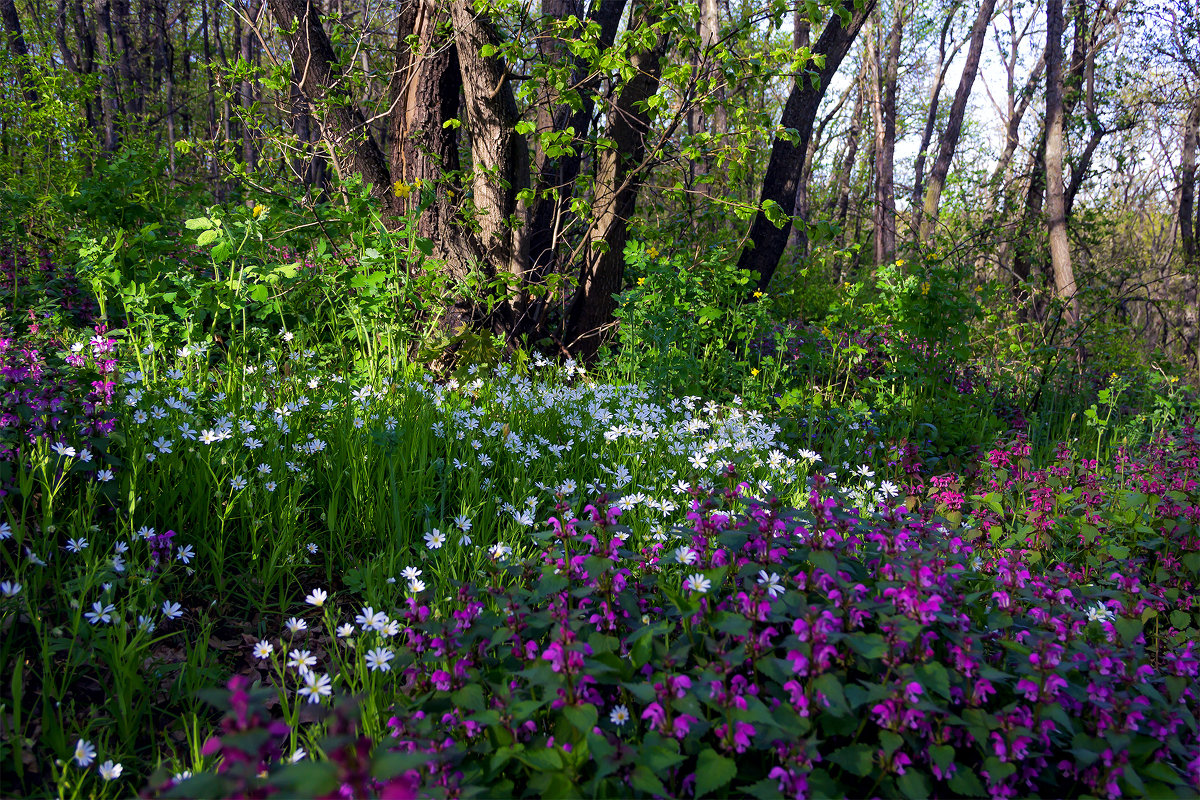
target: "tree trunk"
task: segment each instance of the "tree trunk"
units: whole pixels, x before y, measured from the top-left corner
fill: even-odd
[[[635,53],[631,58],[634,74],[621,90],[609,114],[605,138],[613,144],[597,149],[592,223],[587,234],[588,243],[580,270],[577,287],[567,315],[566,343],[588,360],[596,354],[611,323],[615,304],[614,296],[621,286],[625,267],[624,253],[629,223],[645,171],[646,138],[650,125],[650,114],[644,103],[658,92],[663,58],[669,48],[668,38],[660,36],[645,50]],[[649,9],[640,7],[633,29],[647,27],[654,22]]]
[[[826,24],[813,50],[814,55],[824,55],[824,65],[818,70],[816,86],[806,78],[794,82],[781,118],[780,127],[796,129],[800,137],[796,142],[777,136],[774,140],[760,195],[760,208],[751,226],[749,238],[739,257],[738,267],[759,273],[759,287],[767,287],[787,244],[791,226],[790,218],[795,210],[795,198],[818,108],[832,77],[840,65],[863,24],[875,5],[876,0],[865,0],[858,9],[852,2],[845,2],[841,10],[850,15],[848,24],[844,25],[841,15],[835,13]],[[788,219],[781,228],[769,220],[764,209],[768,201],[778,204]]]
[[[940,101],[940,94],[953,59],[961,47],[961,43],[947,52],[949,31],[962,4],[957,2],[951,8],[943,24],[939,37],[939,53],[937,74],[930,91],[930,99],[924,128],[914,167],[914,179],[910,206],[914,215],[913,227],[919,229],[925,180],[924,171],[936,124]]]
[[[101,146],[106,153],[116,152],[120,142],[117,126],[117,104],[115,99],[116,85],[112,54],[110,8],[109,0],[95,0],[96,23],[95,28],[96,49],[101,79],[98,86],[101,111]]]
[[[1185,268],[1193,267],[1197,262],[1197,254],[1195,240],[1195,186],[1198,140],[1200,140],[1200,98],[1196,98],[1185,123],[1182,151],[1178,218]]]
[[[855,95],[855,102],[850,120],[845,155],[841,163],[836,182],[836,195],[830,200],[833,204],[830,209],[839,226],[844,227],[847,217],[851,192],[851,184],[861,135],[864,100],[864,92],[861,80],[857,80],[854,87]]]
[[[893,22],[888,35],[886,60],[875,72],[876,79],[874,116],[876,129],[875,150],[874,260],[876,265],[893,262],[896,246],[896,210],[894,186],[894,158],[896,131],[898,69],[904,21],[904,7],[898,4],[895,9]]]
[[[535,205],[532,213],[529,237],[531,281],[540,284],[548,273],[557,269],[557,251],[564,232],[571,224],[570,202],[582,162],[581,143],[587,138],[595,108],[595,93],[598,88],[598,77],[589,76],[582,60],[575,59],[572,81],[580,95],[581,105],[575,111],[566,102],[558,102],[545,118],[539,117],[539,128],[561,132],[569,128],[574,130],[573,153],[552,158],[539,150],[534,161],[537,178]],[[591,5],[588,22],[594,21],[600,25],[599,46],[606,49],[612,47],[628,0],[598,0]],[[545,16],[560,19],[573,13],[574,3],[569,0],[547,1],[542,4]],[[528,323],[536,326],[542,320],[538,312]],[[538,303],[539,309],[544,308],[545,303]]]
[[[498,47],[499,41],[490,23],[463,3],[451,3],[451,14],[459,57],[471,149],[473,198],[487,263],[514,276],[522,276],[528,262],[528,205],[524,195],[530,184],[528,145],[524,137],[515,130],[520,118],[506,65],[499,56],[482,56],[484,46]]]
[[[269,6],[278,24],[285,30],[293,64],[301,65],[298,86],[309,104],[319,103],[322,107],[327,138],[347,173],[360,173],[386,211],[394,209],[394,196],[387,162],[370,132],[356,101],[346,95],[337,59],[323,26],[315,0],[269,0]]]
[[[254,128],[253,121],[255,97],[254,83],[247,77],[240,84],[239,98],[240,114],[242,121],[242,159],[248,171],[255,171],[257,162],[257,145],[253,134]],[[240,44],[240,56],[245,63],[243,68],[248,69],[253,61],[256,49],[254,41],[256,24],[260,21],[263,0],[248,0],[246,7],[247,20],[250,24],[245,25]]]
[[[1061,39],[1063,27],[1062,0],[1047,0],[1047,29],[1048,45],[1047,68],[1047,109],[1045,158],[1046,186],[1045,210],[1056,296],[1065,303],[1064,319],[1069,325],[1078,320],[1075,282],[1066,227],[1063,170],[1064,125],[1062,57]]]
[[[31,105],[36,105],[38,101],[38,94],[33,82],[30,69],[28,49],[24,37],[14,0],[0,0],[0,21],[2,21],[9,50],[15,57],[16,69],[19,83],[22,88],[26,101]]]
[[[921,243],[928,242],[936,224],[940,199],[948,173],[961,133],[967,104],[978,69],[986,33],[997,0],[982,0],[977,17],[970,35],[970,44],[962,75],[951,108],[946,128],[940,139],[938,153],[933,165],[925,194],[919,230]]]

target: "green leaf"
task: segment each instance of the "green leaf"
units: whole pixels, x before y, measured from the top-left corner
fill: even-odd
[[[535,126],[533,123],[526,120],[521,120],[516,123],[515,128],[516,133],[523,136],[531,134],[535,131]]]
[[[948,699],[950,695],[950,689],[948,672],[942,664],[934,662],[917,666],[915,672],[918,679],[924,687],[932,690],[942,697]]]
[[[482,686],[478,683],[468,683],[451,695],[452,702],[458,707],[472,712],[482,710],[487,707],[483,695]]]
[[[865,658],[872,659],[880,658],[887,654],[887,646],[886,641],[880,634],[852,635],[844,640],[855,652]]]
[[[966,768],[959,768],[948,782],[949,788],[957,794],[966,797],[984,797],[988,794],[986,789],[974,772]]]
[[[197,246],[205,246],[216,240],[220,235],[218,231],[209,229],[210,230],[204,230],[199,236],[197,240]]]
[[[762,209],[764,216],[777,228],[782,229],[789,223],[790,217],[776,201],[768,199],[763,202]]]
[[[577,731],[584,735],[591,734],[598,720],[598,712],[595,706],[590,704],[585,704],[578,706],[566,706],[563,711],[564,717]]]
[[[206,217],[187,219],[185,223],[186,228],[190,230],[210,230],[213,226],[212,221]]]
[[[854,744],[842,748],[834,752],[828,759],[852,774],[861,777],[867,776],[872,770],[874,758],[874,750],[870,746],[862,744]]]
[[[695,792],[696,799],[721,788],[730,783],[737,773],[737,766],[733,760],[719,754],[710,748],[700,752],[697,762]]]
[[[634,770],[632,774],[632,785],[634,789],[644,793],[659,796],[669,796],[670,794],[660,780],[645,765],[639,765]]]
[[[831,673],[824,673],[816,679],[813,687],[824,695],[829,703],[828,710],[833,716],[846,716],[850,714],[850,710],[845,698],[844,692],[841,684],[835,675]]]
[[[897,783],[902,793],[907,797],[919,800],[930,796],[929,783],[924,772],[910,767],[898,778]]]
[[[1191,618],[1189,614],[1180,610],[1176,610],[1171,613],[1169,618],[1172,626],[1180,630],[1187,628],[1190,624]]]

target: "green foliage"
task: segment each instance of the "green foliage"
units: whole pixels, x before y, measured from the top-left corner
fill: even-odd
[[[661,258],[656,248],[632,241],[625,250],[631,287],[617,297],[618,345],[611,354],[607,369],[627,379],[638,380],[672,393],[720,396],[740,392],[754,367],[749,344],[769,329],[769,310],[766,303],[756,302],[760,296],[751,296],[754,275],[737,268],[733,258],[723,249],[716,249],[696,263],[679,254]]]

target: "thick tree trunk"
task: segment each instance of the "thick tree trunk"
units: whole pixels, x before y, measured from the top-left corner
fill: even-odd
[[[1048,44],[1047,71],[1047,107],[1045,167],[1047,185],[1045,207],[1056,296],[1065,303],[1065,321],[1072,325],[1078,318],[1075,282],[1067,233],[1065,210],[1065,195],[1063,175],[1064,120],[1061,34],[1063,29],[1062,0],[1047,0],[1047,30]]]
[[[657,37],[651,47],[632,56],[634,75],[621,90],[608,114],[608,125],[605,137],[613,143],[597,152],[592,222],[587,235],[587,250],[584,254],[576,291],[568,311],[566,333],[566,344],[589,360],[596,354],[612,321],[615,305],[614,294],[620,290],[624,273],[624,250],[628,233],[628,226],[645,172],[646,138],[650,125],[650,114],[644,103],[658,91],[663,59],[670,46],[666,37]],[[641,28],[652,23],[651,12],[643,7],[639,11],[634,27]]]
[[[528,263],[528,205],[523,196],[530,183],[528,146],[524,137],[515,131],[520,118],[506,65],[499,56],[482,56],[484,46],[498,47],[499,41],[489,21],[477,15],[467,4],[452,3],[451,12],[459,57],[468,126],[471,138],[472,182],[476,219],[479,225],[487,263],[516,277],[522,277]]]
[[[1182,151],[1180,185],[1178,211],[1178,221],[1185,266],[1190,268],[1197,263],[1197,253],[1195,239],[1195,187],[1198,139],[1200,141],[1200,97],[1193,104],[1185,123]]]
[[[874,8],[876,0],[865,0],[859,8],[847,1],[842,10],[850,13],[850,23],[844,26],[840,14],[832,15],[813,49],[814,54],[824,56],[824,65],[818,70],[816,86],[805,77],[794,83],[781,117],[780,127],[796,129],[800,137],[795,143],[786,138],[775,137],[760,195],[760,209],[751,226],[749,240],[739,256],[738,267],[759,273],[759,287],[767,287],[777,267],[789,237],[796,194],[818,108],[832,77],[840,65],[867,17]],[[789,219],[782,227],[777,227],[762,209],[768,201],[777,203]]]
[[[940,139],[938,153],[933,165],[924,198],[919,230],[921,242],[928,242],[936,224],[941,195],[961,133],[967,104],[978,69],[986,33],[997,0],[982,0],[970,37],[970,44],[962,75],[952,104],[946,128]]]

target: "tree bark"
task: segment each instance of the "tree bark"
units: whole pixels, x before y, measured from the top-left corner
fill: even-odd
[[[0,21],[2,21],[9,50],[15,57],[16,68],[19,82],[26,100],[30,104],[35,106],[38,102],[38,94],[33,82],[29,61],[29,54],[14,0],[0,0]]]
[[[940,139],[938,153],[932,168],[924,199],[919,230],[921,243],[928,242],[936,224],[941,195],[961,133],[967,104],[978,69],[986,33],[997,0],[981,0],[979,11],[970,35],[970,44],[962,75],[952,104],[946,128]]]
[[[1045,210],[1056,296],[1065,303],[1064,319],[1069,325],[1078,320],[1075,282],[1066,227],[1063,169],[1064,126],[1062,53],[1061,40],[1063,25],[1062,0],[1047,0],[1047,30],[1048,44],[1047,67],[1047,109],[1045,158],[1046,188]]]
[[[395,210],[394,195],[387,162],[367,127],[367,123],[354,99],[346,96],[336,56],[323,26],[315,0],[268,0],[269,6],[288,43],[293,64],[298,65],[299,77],[297,83],[308,104],[321,104],[327,138],[343,164],[346,172],[360,174],[387,211]]]
[[[751,226],[749,238],[739,257],[738,267],[759,273],[759,287],[766,289],[787,245],[797,189],[804,167],[803,163],[819,106],[831,79],[837,70],[866,19],[875,6],[876,0],[865,0],[857,10],[852,2],[845,2],[839,10],[849,15],[845,22],[840,14],[835,14],[826,24],[813,50],[814,55],[824,55],[824,64],[817,72],[816,87],[805,76],[794,83],[781,117],[780,127],[794,129],[798,134],[798,140],[793,142],[783,137],[775,136],[760,195],[760,208]],[[768,201],[777,203],[789,218],[782,227],[776,227],[762,209]]]
[[[614,296],[621,286],[625,267],[624,253],[629,223],[645,171],[646,139],[651,119],[644,102],[658,92],[663,58],[669,48],[669,38],[659,35],[649,49],[635,53],[631,59],[635,74],[622,88],[608,114],[608,125],[605,137],[613,143],[597,150],[593,215],[576,291],[567,313],[566,343],[588,360],[596,354],[611,323],[615,304]],[[644,6],[638,9],[634,29],[646,27],[656,22],[651,11]]]
[[[528,204],[523,194],[530,184],[528,145],[524,137],[515,131],[520,118],[506,64],[499,56],[482,56],[484,45],[499,46],[499,41],[489,21],[479,16],[466,3],[451,3],[451,11],[461,71],[466,114],[471,141],[473,199],[487,263],[516,277],[523,276],[528,260]]]
[[[1193,103],[1185,123],[1182,151],[1178,219],[1185,266],[1191,268],[1197,263],[1197,253],[1195,241],[1195,187],[1198,141],[1200,141],[1200,98],[1196,98]]]
[[[939,37],[939,46],[938,71],[930,91],[930,98],[926,121],[914,166],[914,178],[910,206],[914,214],[913,227],[919,228],[925,181],[924,170],[935,129],[940,102],[940,95],[946,76],[955,56],[961,47],[961,42],[947,53],[949,32],[961,4],[956,2],[951,8],[943,24]]]
[[[904,21],[904,7],[898,3],[887,40],[887,55],[882,67],[877,67],[875,74],[878,83],[874,94],[876,106],[874,115],[876,127],[875,146],[875,171],[874,242],[874,258],[877,265],[892,262],[896,247],[896,210],[894,186],[894,158],[896,130],[898,71]]]
[[[120,141],[117,125],[116,81],[112,54],[110,8],[109,0],[95,0],[95,11],[96,17],[95,32],[96,50],[101,78],[98,87],[101,111],[101,145],[103,150],[108,153],[114,152],[119,148]]]

